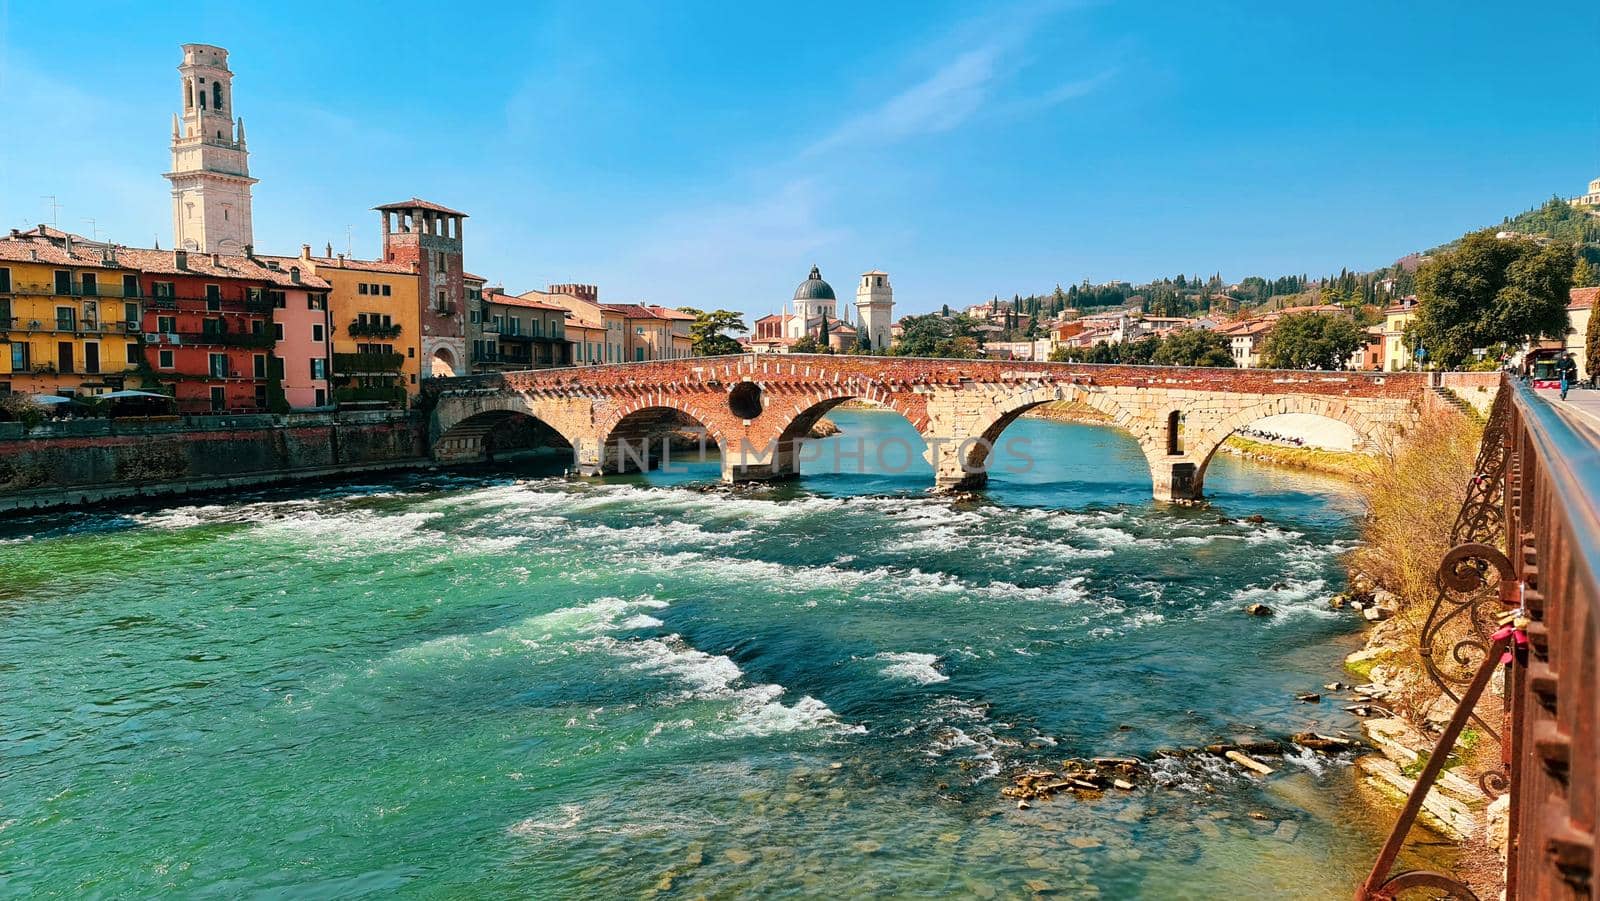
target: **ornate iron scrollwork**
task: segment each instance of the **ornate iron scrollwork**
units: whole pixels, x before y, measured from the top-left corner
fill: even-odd
[[[1452,549],[1441,563],[1436,580],[1437,593],[1419,635],[1419,652],[1426,672],[1444,694],[1459,704],[1462,688],[1470,682],[1487,649],[1500,608],[1497,587],[1488,580],[1492,568],[1502,581],[1511,578],[1511,566],[1502,553],[1488,543],[1499,538],[1503,524],[1502,496],[1506,461],[1505,428],[1509,415],[1510,393],[1502,390],[1496,398],[1486,424],[1472,483],[1452,529]],[[1482,728],[1499,741],[1499,730],[1474,717]]]

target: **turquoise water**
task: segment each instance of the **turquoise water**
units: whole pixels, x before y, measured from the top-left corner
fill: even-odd
[[[1338,659],[1356,643],[1354,620],[1325,609],[1341,578],[1337,555],[1352,546],[1358,503],[1340,483],[1217,459],[1208,478],[1212,510],[1154,506],[1138,446],[1107,429],[1023,419],[1007,434],[1028,438],[1034,471],[998,478],[980,501],[958,504],[925,495],[930,473],[826,474],[827,453],[797,485],[742,491],[704,490],[717,465],[595,482],[562,481],[559,460],[490,473],[413,475],[373,484],[232,496],[213,503],[23,519],[0,533],[0,893],[65,896],[338,897],[545,897],[1027,897],[1044,888],[1072,897],[1340,897],[1364,872],[1391,812],[1367,816],[1346,762],[1298,755],[1264,781],[1226,765],[1168,762],[1135,791],[1019,809],[998,794],[1014,770],[1075,755],[1136,754],[1235,737],[1354,727],[1337,704],[1300,705],[1292,696],[1339,676]],[[915,434],[894,414],[836,412],[847,439],[879,442]],[[1280,611],[1265,621],[1239,612],[1258,599]]]

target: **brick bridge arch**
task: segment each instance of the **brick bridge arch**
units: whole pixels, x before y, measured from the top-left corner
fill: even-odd
[[[436,457],[444,461],[471,459],[474,449],[469,420],[490,411],[515,411],[547,423],[574,447],[578,471],[591,475],[613,467],[616,455],[608,447],[622,428],[636,430],[646,411],[673,411],[702,425],[722,454],[723,479],[737,481],[795,477],[799,443],[817,419],[844,401],[858,398],[884,405],[905,417],[921,433],[940,488],[971,488],[984,483],[991,452],[1008,426],[1029,409],[1056,400],[1078,400],[1104,413],[1138,441],[1150,467],[1155,496],[1165,499],[1195,498],[1202,494],[1205,470],[1220,443],[1236,429],[1275,413],[1305,412],[1343,421],[1378,447],[1417,424],[1423,408],[1434,400],[1426,374],[1274,371],[857,356],[748,354],[732,356],[559,369],[429,380]],[[734,392],[760,395],[759,411],[732,401]]]

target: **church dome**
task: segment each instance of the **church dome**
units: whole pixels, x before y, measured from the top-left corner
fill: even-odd
[[[807,300],[837,300],[833,288],[821,278],[818,267],[813,265],[809,277],[798,286],[794,294],[794,300],[798,301]]]

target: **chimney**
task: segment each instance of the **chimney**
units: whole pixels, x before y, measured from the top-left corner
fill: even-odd
[[[253,244],[244,244],[244,257],[253,261],[255,261]]]
[[[325,257],[332,257],[333,255],[332,247],[331,242],[325,243]]]
[[[303,260],[308,260],[311,256],[311,245],[308,243],[303,243],[301,249],[300,258]]]
[[[338,268],[344,268],[345,264],[345,254],[341,253],[337,256],[338,262]]]
[[[220,267],[221,265],[220,253],[213,252],[211,255],[211,260],[213,267]]]
[[[188,266],[187,250],[176,249],[173,251],[175,268],[182,270],[187,270]]]
[[[72,241],[72,236],[68,234],[64,236],[63,245],[65,253],[69,256],[71,256],[73,252]]]

